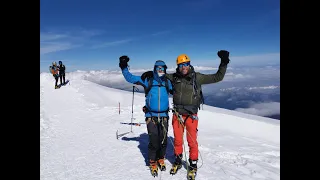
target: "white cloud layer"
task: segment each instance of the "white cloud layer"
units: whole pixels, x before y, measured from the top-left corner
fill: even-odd
[[[280,89],[280,71],[278,67],[266,67],[262,68],[229,68],[223,81],[217,83],[205,85],[202,86],[206,104],[229,109],[233,109],[250,114],[265,116],[280,114],[280,103],[275,101],[279,101]],[[113,88],[131,91],[133,84],[127,82],[124,78],[120,70],[110,71],[112,70],[88,71],[78,71],[72,72],[67,72],[66,78],[71,80],[71,84],[73,79],[83,79],[105,86]],[[204,74],[215,73],[218,69],[211,67],[200,67],[195,67],[196,71],[200,72]],[[132,69],[129,71],[135,75],[139,76],[144,72],[152,69]],[[144,91],[142,86],[141,86],[137,86],[142,94]],[[49,73],[46,73],[53,81],[53,77]],[[169,69],[169,72],[173,72],[175,69]]]
[[[237,108],[234,110],[241,112],[249,114],[257,115],[262,116],[270,116],[280,114],[280,103],[278,102],[266,102],[262,103],[257,103],[253,104],[248,108]]]

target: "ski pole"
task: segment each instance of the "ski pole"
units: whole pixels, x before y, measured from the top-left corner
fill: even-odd
[[[134,94],[135,90],[137,93],[139,90],[137,87],[133,86],[132,93],[133,91],[132,104],[132,112],[131,125],[131,133],[132,131],[132,124],[133,124],[132,120],[134,119],[133,116],[133,112],[134,98]]]
[[[132,131],[132,126],[133,114],[133,110],[134,98],[134,94],[135,86],[133,86],[132,93],[133,93],[132,100],[132,111],[131,124],[131,133]]]

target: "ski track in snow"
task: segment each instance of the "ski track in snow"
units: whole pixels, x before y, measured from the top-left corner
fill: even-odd
[[[138,126],[132,126],[133,132],[125,135],[117,141],[115,133],[118,129],[120,134],[130,132],[130,125],[120,124],[120,122],[131,123],[131,114],[132,92],[127,92],[101,86],[85,80],[71,79],[71,84],[64,86],[59,89],[54,89],[54,79],[49,75],[41,73],[40,98],[40,180],[47,180],[132,180],[155,179],[166,179],[177,180],[186,179],[186,169],[182,168],[175,176],[168,174],[174,159],[173,154],[173,135],[170,112],[168,147],[166,159],[167,169],[164,173],[159,171],[159,177],[153,178],[150,174],[146,161],[147,155],[148,138],[145,124]],[[198,134],[199,152],[198,173],[196,180],[223,180],[227,179],[254,180],[280,180],[280,125],[270,119],[271,123],[253,120],[222,113],[217,108],[215,113],[208,106],[204,106],[204,110],[199,110],[199,128]],[[135,94],[134,101],[134,122],[144,122],[144,115],[141,109],[144,103],[144,94]],[[118,112],[118,105],[120,101],[121,113]],[[188,146],[185,139],[185,146]],[[188,158],[188,148],[186,152]]]

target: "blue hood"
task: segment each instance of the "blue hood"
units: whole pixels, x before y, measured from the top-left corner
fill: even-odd
[[[157,60],[154,65],[153,73],[154,77],[154,79],[158,81],[159,82],[161,82],[163,80],[164,76],[161,78],[160,79],[156,70],[157,65],[158,66],[160,66],[164,67],[164,72],[166,75],[166,71],[167,67],[164,61],[160,60]]]

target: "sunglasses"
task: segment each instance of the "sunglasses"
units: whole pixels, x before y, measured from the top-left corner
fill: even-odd
[[[190,65],[190,62],[188,62],[179,64],[178,65],[179,68],[185,67]]]
[[[158,71],[160,70],[164,71],[164,67],[156,67],[157,72]]]

